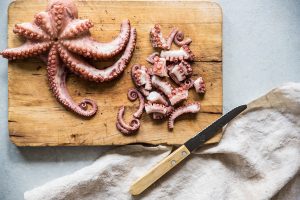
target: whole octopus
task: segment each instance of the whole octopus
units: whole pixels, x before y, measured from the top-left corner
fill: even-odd
[[[100,83],[113,80],[123,72],[129,63],[135,49],[137,33],[135,28],[131,27],[129,20],[124,20],[121,24],[120,33],[114,40],[105,43],[96,41],[91,35],[90,30],[94,24],[88,19],[78,19],[78,13],[77,8],[72,0],[48,0],[48,4],[46,10],[36,14],[34,18],[33,22],[28,22],[16,24],[13,30],[14,33],[25,39],[25,43],[18,47],[3,50],[0,55],[10,60],[25,59],[31,57],[37,57],[47,64],[47,75],[50,88],[58,102],[62,104],[65,108],[83,117],[91,117],[96,114],[98,107],[95,101],[91,99],[83,99],[80,103],[76,103],[69,94],[66,85],[66,77],[69,72],[73,73],[84,79]],[[190,38],[185,39],[183,32],[174,27],[166,39],[163,37],[160,25],[156,24],[150,31],[150,41],[153,47],[161,52],[152,53],[146,60],[153,65],[149,68],[138,64],[133,65],[131,72],[131,76],[136,88],[133,88],[128,91],[128,100],[133,101],[139,99],[139,106],[137,110],[133,115],[133,119],[128,123],[124,120],[125,107],[123,106],[119,109],[116,126],[119,131],[125,135],[131,135],[135,133],[139,130],[141,124],[140,119],[145,110],[147,114],[151,114],[153,119],[160,120],[169,117],[168,126],[172,130],[174,127],[174,122],[177,117],[186,113],[197,113],[200,109],[200,103],[196,102],[178,107],[178,104],[188,98],[188,90],[194,87],[197,93],[205,93],[205,84],[202,76],[193,81],[191,78],[193,71],[191,63],[196,59],[189,46],[192,41]],[[110,66],[103,69],[99,69],[92,65],[89,61],[101,61],[115,58],[118,57],[118,60]],[[173,87],[165,78],[170,77],[178,87]],[[175,50],[170,50],[173,42],[181,48]]]
[[[78,19],[78,13],[77,8],[72,0],[49,0],[46,10],[35,15],[33,22],[28,22],[15,25],[13,32],[26,40],[24,44],[19,47],[7,49],[1,52],[0,55],[10,60],[23,59],[31,57],[38,57],[47,64],[47,73],[49,85],[56,99],[66,108],[83,117],[90,117],[96,114],[98,108],[96,102],[90,99],[83,99],[80,103],[76,103],[69,94],[66,85],[66,77],[69,72],[73,73],[84,79],[99,83],[112,80],[119,76],[124,70],[132,57],[136,42],[136,29],[131,27],[129,20],[124,20],[121,24],[121,29],[119,35],[112,41],[105,43],[99,42],[93,39],[89,30],[93,27],[93,23],[88,19]],[[88,60],[106,60],[114,58],[119,55],[119,59],[112,65],[103,69],[98,69],[88,62]],[[136,126],[136,121],[132,121],[132,126]]]
[[[168,117],[168,128],[173,130],[175,118],[187,113],[196,113],[200,111],[200,102],[195,102],[180,106],[178,105],[188,99],[188,93],[189,89],[194,88],[197,93],[202,94],[206,92],[205,84],[203,78],[199,77],[195,80],[192,79],[193,70],[191,64],[195,60],[195,56],[189,46],[192,41],[190,38],[184,38],[184,33],[177,28],[173,28],[167,38],[163,37],[160,24],[156,24],[150,31],[150,40],[152,47],[161,52],[155,52],[148,56],[147,60],[152,66],[148,67],[138,64],[133,65],[131,69],[131,74],[132,80],[136,88],[129,89],[128,94],[128,98],[131,102],[139,98],[139,106],[137,110],[133,115],[133,118],[130,123],[126,123],[123,118],[125,110],[123,105],[118,112],[116,126],[119,131],[125,135],[131,135],[136,134],[140,127],[140,119],[144,111],[148,114],[151,115],[153,120],[161,120]],[[173,42],[180,48],[176,50],[170,50]],[[177,86],[173,87],[168,80],[172,80]]]

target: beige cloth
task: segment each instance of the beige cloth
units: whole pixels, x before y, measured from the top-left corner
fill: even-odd
[[[132,197],[128,191],[131,184],[134,180],[142,175],[156,163],[164,158],[170,153],[170,149],[162,146],[149,148],[140,146],[126,146],[116,148],[100,158],[93,164],[70,175],[59,178],[24,194],[25,200],[40,200],[79,199],[84,200],[93,199],[116,199],[120,200],[127,199],[206,199],[232,199],[236,200],[243,199],[286,199],[293,200],[300,199],[300,179],[298,175],[300,167],[300,84],[290,83],[273,90],[266,95],[249,104],[249,108],[226,127],[223,138],[219,144],[200,149],[182,164],[164,177],[140,196]]]

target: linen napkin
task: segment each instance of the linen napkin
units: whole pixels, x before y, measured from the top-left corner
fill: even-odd
[[[159,146],[155,147],[147,147],[132,145],[117,147],[100,158],[91,165],[79,170],[72,174],[54,180],[30,191],[25,192],[24,196],[25,200],[50,200],[75,199],[87,200],[102,199],[116,199],[120,200],[127,199],[211,199],[215,200],[226,199],[256,199],[284,199],[293,200],[300,199],[300,178],[299,174],[300,164],[300,83],[289,83],[271,91],[267,94],[248,104],[248,109],[228,124],[224,130],[224,134],[220,143],[216,145],[203,147],[195,152],[185,161],[153,185],[140,196],[131,196],[129,192],[130,184],[170,153],[170,147]]]

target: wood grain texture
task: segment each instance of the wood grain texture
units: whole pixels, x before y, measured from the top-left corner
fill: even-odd
[[[98,104],[99,110],[95,117],[89,120],[85,120],[68,111],[57,102],[49,89],[44,64],[35,59],[21,60],[9,63],[8,69],[9,97],[9,131],[12,142],[19,146],[98,145],[119,145],[133,143],[168,144],[182,144],[189,138],[221,116],[222,110],[222,13],[220,8],[217,4],[209,2],[161,2],[135,1],[131,2],[79,1],[77,3],[80,18],[90,18],[95,24],[91,34],[99,41],[109,41],[118,34],[121,21],[126,18],[130,19],[132,26],[136,27],[138,35],[137,46],[132,59],[126,71],[117,79],[111,82],[100,84],[89,82],[72,75],[68,77],[67,85],[71,96],[78,102],[85,97],[94,99]],[[153,121],[145,113],[142,118],[142,123],[139,133],[135,136],[125,137],[118,132],[115,126],[117,111],[122,104],[126,106],[125,117],[128,121],[137,106],[138,102],[133,103],[127,100],[127,90],[133,86],[129,74],[131,66],[135,63],[147,64],[145,58],[154,51],[149,43],[149,29],[156,23],[161,23],[164,34],[168,34],[174,25],[184,31],[185,35],[193,39],[191,47],[196,56],[196,62],[192,65],[194,70],[194,76],[202,75],[207,85],[207,92],[202,98],[191,89],[189,102],[197,100],[201,102],[201,113],[194,115],[182,116],[175,123],[174,131],[168,131],[166,121],[162,122]],[[47,1],[19,0],[11,4],[9,8],[8,25],[8,47],[18,47],[23,41],[11,32],[15,23],[32,21],[34,14],[45,9]],[[220,140],[221,133],[207,142],[212,143]],[[105,62],[96,65],[100,66],[110,64]]]

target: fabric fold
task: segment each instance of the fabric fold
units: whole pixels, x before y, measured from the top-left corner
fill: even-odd
[[[155,147],[129,146],[118,147],[100,158],[93,164],[67,176],[62,177],[25,193],[23,197],[27,200],[36,200],[41,199],[45,200],[72,199],[146,199],[214,199],[218,200],[223,199],[290,199],[300,199],[299,173],[300,165],[300,83],[289,83],[271,91],[267,94],[250,103],[247,110],[236,118],[225,127],[223,137],[219,144],[198,149],[188,159],[157,182],[141,195],[133,198],[129,193],[130,184],[170,153],[170,148],[161,146]]]

